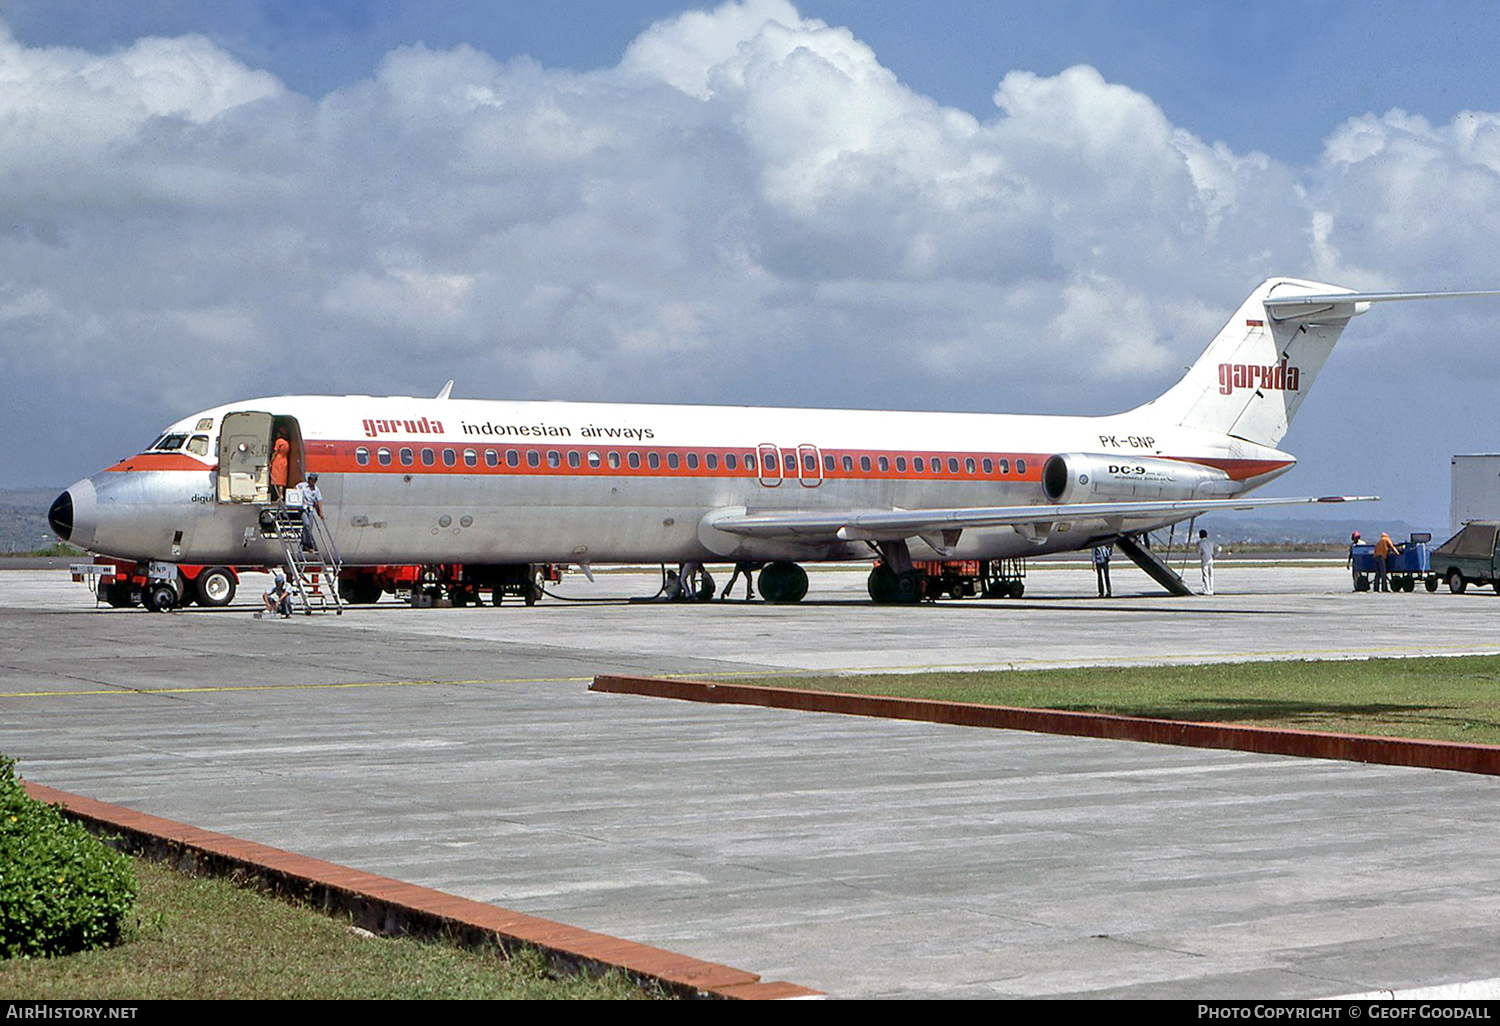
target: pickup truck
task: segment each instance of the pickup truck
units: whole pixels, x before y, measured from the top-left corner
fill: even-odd
[[[1500,548],[1496,547],[1500,539],[1500,521],[1469,521],[1460,532],[1431,552],[1430,563],[1432,571],[1446,580],[1450,591],[1455,594],[1463,593],[1469,584],[1492,585],[1500,593]]]

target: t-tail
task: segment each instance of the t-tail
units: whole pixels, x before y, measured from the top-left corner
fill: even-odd
[[[1137,410],[1165,423],[1230,435],[1274,448],[1288,430],[1291,421],[1349,321],[1377,302],[1484,295],[1500,295],[1500,291],[1462,292],[1359,293],[1343,287],[1289,278],[1272,278],[1258,286],[1174,388]]]

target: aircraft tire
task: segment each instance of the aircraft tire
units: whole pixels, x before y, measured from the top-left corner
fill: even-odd
[[[227,606],[234,598],[236,591],[235,575],[227,567],[217,566],[204,569],[194,581],[195,600],[201,607],[216,608]]]
[[[915,604],[921,601],[924,595],[926,582],[925,574],[920,571],[915,570],[894,575],[894,591],[891,601],[900,604]]]
[[[808,579],[805,571],[795,563],[777,561],[768,564],[760,573],[759,586],[763,599],[769,603],[778,604],[789,604],[799,602],[805,597],[808,589]]]
[[[895,587],[894,575],[884,564],[873,568],[870,573],[867,583],[867,590],[872,600],[879,605],[891,602]]]

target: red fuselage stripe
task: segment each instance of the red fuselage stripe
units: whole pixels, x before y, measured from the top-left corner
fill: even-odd
[[[458,445],[430,442],[309,442],[305,445],[307,469],[329,474],[462,474],[595,477],[742,478],[791,483],[830,480],[962,480],[1039,481],[1047,455],[987,452],[836,450],[781,448],[775,469],[760,464],[761,450],[742,448],[546,445]],[[199,471],[215,469],[185,453],[143,453],[106,468],[112,472],[160,470]],[[1224,470],[1232,480],[1247,480],[1288,466],[1292,461],[1175,457],[1162,457]],[[746,458],[754,458],[754,466],[747,469]]]

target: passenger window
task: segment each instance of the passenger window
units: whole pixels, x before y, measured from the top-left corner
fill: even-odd
[[[733,471],[737,470],[736,456],[732,453],[726,453],[724,457],[724,463],[726,470]],[[753,470],[753,462],[747,466]]]
[[[896,469],[898,473],[905,473],[907,469],[907,459],[903,456],[898,456],[895,460]]]
[[[1001,475],[1008,475],[1010,471],[1009,459],[1000,459],[998,462],[999,471]]]
[[[532,468],[540,467],[541,459],[539,452],[533,449],[527,452],[526,457],[528,466]]]
[[[983,474],[988,475],[993,474],[993,461],[989,458],[984,458],[982,461]]]
[[[913,457],[913,467],[914,471],[920,473],[926,470],[924,458],[920,457]]]
[[[863,472],[869,472],[872,468],[870,457],[866,455],[867,456],[861,456],[859,460],[860,470]]]
[[[377,450],[377,460],[381,466],[387,466],[391,464],[392,458],[392,453],[388,448],[382,447]]]
[[[421,461],[424,466],[430,467],[435,465],[436,459],[435,451],[430,448],[423,448],[420,453]]]
[[[652,469],[659,469],[660,463],[660,457],[658,453],[654,451],[647,453],[647,460],[648,466]]]
[[[365,447],[358,447],[355,451],[355,456],[357,464],[361,466],[368,465],[369,459],[369,450]]]
[[[699,463],[699,459],[697,454],[691,452],[686,455],[686,465],[689,470],[694,470],[698,469]]]
[[[756,457],[754,453],[745,455],[744,464],[746,470],[752,472],[756,470]],[[734,457],[732,454],[727,457],[727,461],[732,461]],[[732,463],[730,465],[732,469]]]
[[[678,469],[680,464],[680,459],[677,453],[672,452],[667,454],[667,464],[669,469]]]
[[[414,453],[412,449],[408,447],[404,447],[399,450],[399,457],[400,461],[403,466],[411,466],[414,461]]]
[[[574,450],[570,450],[567,455],[568,463],[570,468],[579,468],[581,464],[581,457],[578,451]]]
[[[631,469],[639,469],[641,463],[639,451],[632,451],[627,454],[627,460],[628,464]]]
[[[549,468],[559,468],[561,465],[561,454],[556,450],[549,450],[547,454],[547,462]]]
[[[1026,472],[1026,463],[1024,459],[1018,459],[1016,462],[1016,473],[1023,476]]]
[[[797,473],[796,455],[791,452],[784,453],[784,465],[785,473],[789,475]]]
[[[493,468],[499,466],[499,455],[497,451],[493,449],[487,449],[485,452],[485,460],[486,466]]]
[[[465,449],[463,455],[465,466],[474,467],[478,465],[478,455],[476,451],[471,449]]]
[[[457,461],[457,453],[452,448],[445,448],[442,452],[442,457],[444,465],[448,467],[452,467],[456,465]]]
[[[836,462],[834,457],[830,454],[824,454],[824,469],[825,473],[831,473],[835,471],[836,467]]]
[[[881,472],[888,472],[890,468],[890,465],[888,457],[882,455],[878,457],[878,467]]]
[[[519,454],[515,449],[506,450],[506,462],[508,467],[514,468],[520,466],[520,459]]]
[[[854,464],[853,457],[847,454],[842,456],[841,461],[843,470],[847,472],[852,472],[854,468]]]
[[[971,457],[965,459],[965,472],[971,475],[976,473],[976,461]]]
[[[598,469],[601,465],[601,458],[598,452],[594,451],[590,451],[587,455],[588,466],[592,469]]]
[[[958,474],[958,461],[956,457],[948,457],[948,469],[950,474]]]
[[[619,453],[615,451],[611,451],[608,455],[608,462],[611,469],[619,469],[621,465],[621,458]]]
[[[811,453],[804,454],[803,464],[804,466],[804,471],[810,474],[817,471],[817,460]]]

